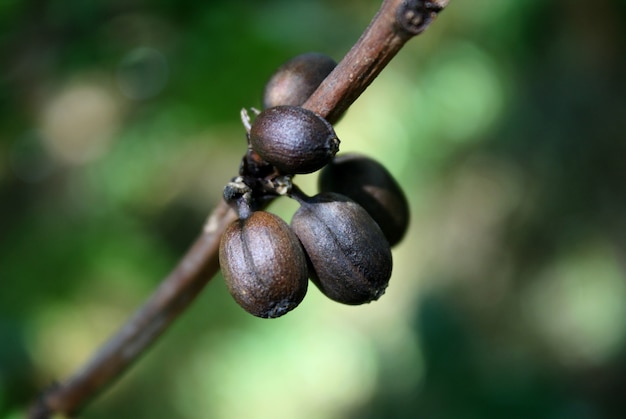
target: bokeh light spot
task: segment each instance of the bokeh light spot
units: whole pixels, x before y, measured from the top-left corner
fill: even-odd
[[[376,372],[375,353],[365,337],[337,324],[321,328],[311,323],[297,327],[286,321],[244,332],[223,333],[219,341],[197,342],[187,364],[180,374],[179,397],[180,409],[193,416],[193,412],[212,412],[208,415],[216,419],[237,417],[274,418],[333,418],[368,399],[374,387]],[[198,386],[196,391],[189,391],[191,382]]]
[[[423,77],[421,85],[425,96],[419,98],[428,104],[432,118],[428,118],[434,123],[445,137],[454,141],[464,141],[478,138],[499,116],[503,103],[503,89],[495,66],[488,55],[472,44],[465,42],[460,42],[447,48],[443,48]]]
[[[556,262],[544,272],[530,288],[525,299],[526,314],[531,321],[534,328],[547,342],[564,363],[573,365],[598,364],[608,361],[619,352],[626,336],[626,288],[620,268],[608,246],[604,244],[597,244],[586,249],[575,251]]]
[[[120,121],[120,109],[115,100],[108,90],[94,83],[83,83],[68,86],[55,95],[43,110],[41,127],[45,144],[52,155],[62,162],[68,164],[83,164],[102,156],[109,148]]]

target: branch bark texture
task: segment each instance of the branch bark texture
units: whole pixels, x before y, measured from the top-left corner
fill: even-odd
[[[220,239],[227,226],[236,219],[236,213],[222,200],[208,218],[202,232],[175,268],[164,280],[144,304],[93,356],[83,367],[65,381],[48,390],[30,407],[29,418],[47,418],[57,414],[74,415],[124,372],[167,328],[187,307],[219,269],[218,254]],[[303,106],[334,123],[361,94],[409,39],[425,30],[438,14],[448,4],[448,0],[430,1],[408,0],[385,0],[378,12],[357,42]]]

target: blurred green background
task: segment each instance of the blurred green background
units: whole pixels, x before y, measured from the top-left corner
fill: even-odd
[[[435,418],[439,419],[518,418],[575,419],[621,418],[626,408],[626,5],[623,1],[454,1],[426,33],[411,41],[336,126],[344,151],[359,151],[380,159],[403,184],[412,206],[411,230],[394,252],[394,273],[386,296],[368,306],[348,307],[327,300],[312,285],[302,305],[281,319],[261,321],[243,312],[230,297],[218,275],[189,309],[138,363],[81,414],[85,418]],[[235,174],[246,143],[238,112],[243,107],[260,106],[264,83],[276,67],[296,54],[319,50],[339,60],[354,42],[379,6],[379,1],[152,1],[4,0],[0,10],[0,417],[18,418],[39,391],[71,374],[147,297],[194,240],[227,181]],[[296,206],[284,198],[271,209],[288,220]],[[315,194],[315,175],[297,177],[303,190]]]

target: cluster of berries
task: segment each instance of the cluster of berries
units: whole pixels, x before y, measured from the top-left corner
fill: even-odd
[[[224,199],[237,210],[239,218],[228,227],[221,240],[219,258],[226,285],[237,303],[254,316],[266,318],[279,317],[296,307],[305,297],[309,278],[328,297],[343,304],[358,305],[378,299],[384,292],[391,276],[392,266],[391,246],[399,242],[407,230],[409,215],[407,200],[399,185],[387,170],[375,160],[358,154],[338,155],[339,141],[331,124],[319,115],[301,106],[337,64],[324,54],[310,53],[297,56],[280,67],[267,83],[263,100],[264,110],[251,119],[246,111],[242,111],[242,120],[247,131],[248,149],[242,161],[239,173],[224,189]],[[261,209],[265,201],[284,195],[294,199],[300,204],[289,225],[277,215]],[[319,193],[311,197],[305,195],[291,180],[296,175],[319,171]]]

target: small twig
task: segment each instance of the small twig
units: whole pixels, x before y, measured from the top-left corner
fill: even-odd
[[[435,18],[440,11],[448,5],[449,0],[428,1],[412,0],[385,0],[378,12],[357,42],[330,74],[302,106],[313,111],[324,117],[331,123],[335,123],[349,107],[371,83],[408,40],[424,31]]]
[[[109,339],[85,366],[64,382],[54,386],[32,405],[29,414],[30,418],[47,418],[56,413],[71,415],[76,413],[124,372],[186,308],[219,269],[218,256],[220,238],[228,225],[236,219],[236,213],[222,200],[210,215],[201,234],[173,271],[169,274],[146,302],[127,322],[118,332]],[[334,123],[359,96],[400,49],[408,39],[422,32],[447,4],[448,0],[430,1],[408,0],[385,0],[380,9],[361,37],[354,46],[303,106]]]

